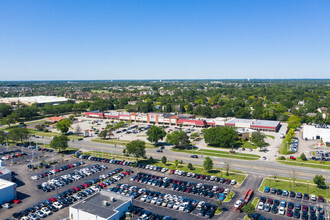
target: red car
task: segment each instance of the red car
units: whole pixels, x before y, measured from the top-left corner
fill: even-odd
[[[170,170],[170,174],[174,174],[175,170]]]
[[[226,179],[225,183],[228,184],[232,181],[230,179]]]
[[[48,199],[49,201],[54,202],[57,200],[53,197],[52,197]]]
[[[293,156],[290,156],[290,159],[295,160],[297,159]]]
[[[19,199],[14,199],[13,202],[17,204],[22,202],[21,201],[20,199]]]

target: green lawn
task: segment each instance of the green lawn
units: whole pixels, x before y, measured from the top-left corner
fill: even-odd
[[[258,204],[260,199],[257,197],[255,197],[252,202],[251,204],[256,208]]]
[[[286,155],[293,153],[289,151],[290,146],[289,145],[288,143],[287,145],[287,138],[284,138],[282,142],[281,146],[279,150],[279,153],[285,155]]]
[[[92,139],[92,142],[95,142],[109,144],[120,145],[125,146],[131,141],[125,140],[109,139],[104,140],[100,138],[99,138]],[[153,144],[149,143],[146,143],[145,146],[147,148],[155,148]]]
[[[185,153],[203,155],[208,156],[221,157],[237,159],[248,160],[257,160],[261,157],[260,156],[252,154],[248,154],[240,153],[233,154],[227,151],[208,150],[203,149],[197,150],[184,150],[175,148],[171,148],[170,150],[176,152],[181,152]]]
[[[307,180],[297,179],[296,179],[294,187],[292,181],[290,185],[290,178],[281,177],[277,177],[274,183],[274,178],[267,178],[269,177],[265,178],[261,185],[259,189],[259,191],[263,192],[266,186],[270,187],[279,188],[283,190],[285,189],[291,191],[291,190],[297,192],[312,194],[315,194],[316,196],[320,196],[320,195],[324,197],[326,196],[326,190],[324,189],[317,188],[317,186],[311,181],[308,182],[308,184],[307,184]],[[328,195],[328,200],[330,197],[330,192]]]
[[[322,161],[313,161],[313,160],[304,161],[299,158],[297,158],[297,160],[291,160],[288,158],[285,159],[287,160],[277,160],[277,162],[286,165],[290,165],[295,166],[306,167],[322,169],[329,169],[330,171],[330,162],[328,161],[323,161],[321,162],[324,164],[319,163]],[[298,161],[298,164],[297,162]]]
[[[257,149],[258,147],[250,142],[246,142],[240,147],[247,149],[251,148],[252,149]]]
[[[233,191],[231,191],[228,195],[227,197],[226,195],[226,199],[225,197],[224,202],[230,202],[233,197],[235,196],[235,192]]]
[[[266,137],[268,137],[272,139],[275,139],[275,137],[271,135],[266,135]]]
[[[28,129],[30,133],[31,134],[39,136],[50,137],[58,136],[61,135],[61,134],[53,132],[49,132],[39,131],[32,129]],[[76,140],[80,138],[83,138],[83,136],[73,135],[67,135],[67,137],[71,140]]]

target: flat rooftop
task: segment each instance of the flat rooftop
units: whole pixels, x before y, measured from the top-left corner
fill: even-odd
[[[111,217],[113,215],[119,211],[115,210],[124,203],[125,203],[133,200],[129,197],[123,196],[112,192],[104,191],[106,190],[101,190],[100,192],[95,194],[90,197],[83,200],[75,205],[72,206],[72,208],[78,209],[103,218],[107,219]],[[109,206],[106,206],[102,203],[105,201],[108,201]],[[110,201],[110,197],[114,197],[114,201]]]
[[[0,102],[16,102],[18,101],[24,103],[47,103],[60,102],[64,102],[70,100],[64,97],[50,96],[31,96],[29,97],[16,97],[4,98],[0,99]]]
[[[263,120],[258,120],[254,121],[250,124],[254,126],[258,126],[273,127],[277,127],[280,122],[279,121]]]
[[[0,179],[0,190],[9,186],[16,185],[16,183],[12,182],[2,179]]]
[[[0,176],[6,174],[10,173],[11,171],[8,169],[2,166],[0,166]]]

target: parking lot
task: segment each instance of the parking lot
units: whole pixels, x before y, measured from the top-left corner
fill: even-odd
[[[23,146],[18,146],[14,145],[8,147],[4,146],[0,146],[0,157],[3,162],[4,166],[7,166],[12,164],[21,163],[28,163],[36,159],[36,158],[45,157],[51,157],[55,154],[53,150],[49,150],[41,146],[31,146],[27,145]]]
[[[78,170],[86,168],[96,164],[101,166],[103,162],[99,162],[84,160],[85,164],[78,166],[69,168],[56,173],[56,175],[48,175],[43,178],[35,179],[30,178],[33,176],[37,176],[50,171],[56,167],[51,167],[47,169],[36,171],[31,171],[27,168],[26,164],[13,166],[12,169],[16,174],[17,181],[18,185],[17,190],[19,192],[19,196],[22,201],[22,204],[13,204],[13,208],[8,210],[3,208],[0,209],[0,214],[5,218],[10,218],[13,213],[19,212],[31,207],[39,202],[46,200],[73,188],[76,186],[84,184],[89,180],[94,179],[106,173],[110,170],[118,168],[124,168],[125,170],[125,166],[118,164],[112,164],[104,163],[108,168],[92,174],[80,179],[62,185],[49,192],[44,192],[36,187],[38,185],[58,177],[77,172]],[[214,195],[210,198],[209,194],[205,195],[207,196],[184,192],[186,191],[173,190],[169,187],[163,188],[142,183],[136,182],[132,182],[129,178],[125,178],[118,183],[128,184],[166,194],[170,194],[180,196],[187,199],[202,201],[214,205],[217,199],[218,194]],[[223,183],[214,183],[209,180],[201,179],[197,180],[191,177],[175,175],[167,173],[165,174],[152,170],[147,170],[140,168],[136,168],[126,167],[133,170],[134,174],[142,172],[151,174],[155,176],[171,178],[184,182],[201,183],[204,185],[216,185],[226,187],[227,184]],[[142,202],[138,199],[134,201],[135,205],[146,207],[150,207],[153,212],[157,212],[157,214],[167,214],[169,208],[156,206]],[[191,214],[180,211],[174,211],[172,217],[180,219],[184,216],[192,215],[196,218],[200,218],[198,216],[199,211],[196,208]],[[68,214],[68,209],[64,208],[56,213],[56,217],[51,215],[46,219],[58,219],[61,217],[66,217]],[[82,161],[79,159],[70,160],[60,164],[62,167],[71,164]],[[28,192],[25,194],[22,192]]]
[[[303,194],[296,192],[291,191],[289,192],[278,189],[273,188],[268,190],[268,188],[263,192],[257,194],[260,200],[257,206],[257,213],[268,218],[277,219],[288,219],[293,217],[299,219],[321,219],[319,220],[325,219],[326,214],[327,210],[328,212],[326,203],[318,201],[318,197],[313,195]]]

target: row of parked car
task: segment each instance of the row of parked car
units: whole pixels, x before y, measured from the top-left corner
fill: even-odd
[[[197,179],[207,180],[211,181],[224,183],[228,184],[235,185],[237,184],[236,180],[232,180],[224,178],[222,178],[214,176],[199,174],[191,172],[187,172],[179,170],[170,170],[170,174],[174,174],[175,175],[189,177]]]
[[[85,165],[85,163],[81,161],[82,162],[78,162],[70,164],[56,168],[52,170],[41,173],[40,174],[31,176],[31,179],[38,180],[38,179],[47,177],[49,175],[53,175],[62,171],[66,170],[83,165],[84,163]],[[28,168],[34,167],[29,165],[28,164]],[[49,164],[48,167],[50,167]]]
[[[96,192],[100,189],[109,185],[125,177],[127,172],[123,172],[123,168],[118,168],[112,171],[105,174],[105,176],[101,176],[97,178],[92,179],[78,186],[74,187],[46,200],[43,201],[36,204],[31,207],[24,210],[20,212],[15,213],[11,216],[15,219],[26,220],[37,220],[45,217],[59,210],[72,204],[76,201],[83,198]]]
[[[265,187],[264,192],[267,193],[276,194],[282,196],[294,198],[308,200],[322,202],[322,203],[326,201],[325,200],[323,196],[317,196],[313,194],[310,195],[306,193],[302,194],[301,192],[297,192],[285,190],[273,188],[267,187]]]
[[[18,152],[22,152],[21,151],[20,149],[15,149],[17,150],[12,150],[4,151],[0,152],[0,155],[14,154]]]
[[[195,200],[175,195],[170,194],[166,194],[154,191],[152,191],[144,189],[139,189],[139,192],[144,195],[140,198],[140,202],[144,202],[156,205],[156,206],[160,206],[169,208],[174,210],[178,210],[183,212],[190,213],[195,209],[199,209],[199,210],[196,214],[199,216],[204,216],[207,218],[212,218],[217,208],[217,206],[209,203],[205,203],[205,201],[203,201]]]
[[[201,183],[191,182],[174,179],[166,177],[162,177],[155,175],[143,173],[139,173],[131,177],[131,181],[133,181],[150,185],[164,188],[172,186],[171,187],[171,189],[175,191],[179,191],[187,193],[202,195],[203,195],[210,198],[217,197],[215,198],[220,198],[221,196],[222,200],[223,200],[230,191],[230,189],[225,189],[216,185],[209,185]]]
[[[271,198],[260,197],[260,199],[257,208],[258,210],[262,210],[267,212],[271,212],[275,214],[284,215],[289,216],[287,217],[301,218],[304,220],[310,219],[313,220],[323,220],[325,215],[324,209],[320,207],[310,206],[306,205],[302,205],[299,203],[287,202],[284,200],[278,201],[280,200],[274,200]]]
[[[132,210],[132,213],[139,216],[138,220],[177,220],[174,218],[172,218],[168,216],[164,216],[159,214],[153,213],[144,209],[140,207],[134,206]]]
[[[37,185],[37,188],[42,190],[45,192],[49,192],[58,188],[63,187],[63,186],[74,182],[92,174],[100,172],[102,170],[107,169],[107,167],[105,166],[101,166],[98,164],[96,164],[89,167],[83,168],[81,168],[81,169],[68,174],[63,175],[59,177],[57,177]]]
[[[290,144],[290,151],[295,152],[299,151],[298,150],[299,139],[297,137],[293,137],[292,140],[292,142]]]

